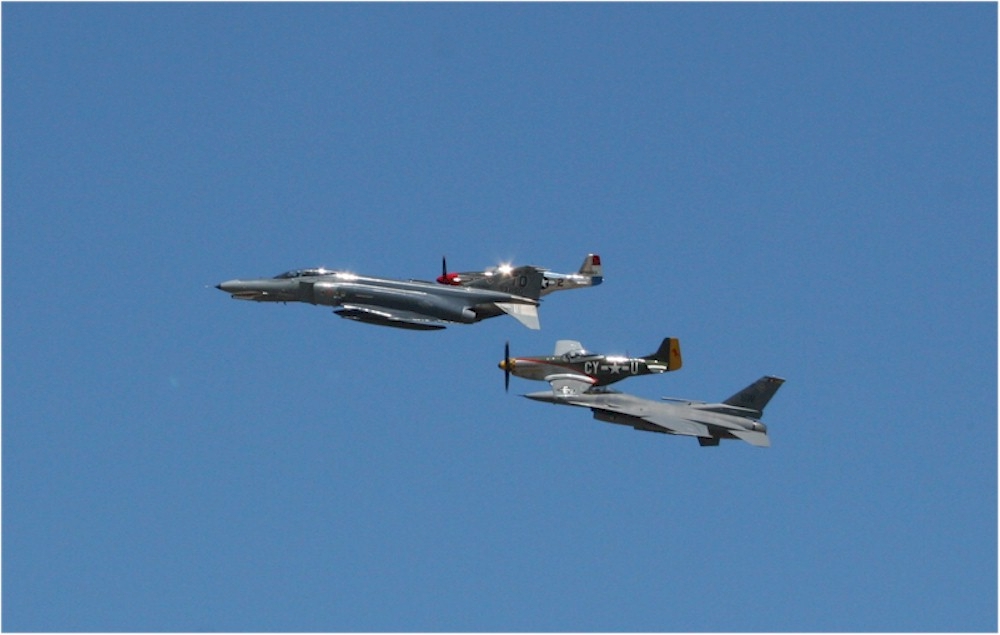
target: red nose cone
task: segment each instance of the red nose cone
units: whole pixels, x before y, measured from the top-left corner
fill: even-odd
[[[444,275],[440,276],[436,279],[438,283],[447,285],[451,285],[456,286],[460,284],[457,273],[449,273]]]

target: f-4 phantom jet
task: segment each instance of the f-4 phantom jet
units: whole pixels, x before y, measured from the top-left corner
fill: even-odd
[[[445,286],[426,281],[365,277],[351,273],[320,268],[292,270],[270,278],[226,281],[216,286],[236,299],[270,302],[299,302],[337,307],[334,312],[343,318],[377,325],[416,330],[439,330],[451,323],[472,323],[507,313],[531,329],[540,329],[537,311],[542,282],[542,272],[535,267],[520,267],[490,278],[487,284],[477,287]]]
[[[505,345],[505,357],[498,365],[505,373],[505,388],[509,387],[510,374],[527,379],[548,381],[555,392],[565,395],[582,393],[594,387],[605,386],[630,377],[672,371],[681,368],[682,363],[679,340],[675,338],[665,338],[656,352],[637,358],[596,354],[585,350],[580,342],[569,340],[558,340],[552,356],[519,357],[511,358],[509,352],[509,344]]]
[[[555,291],[566,290],[600,285],[603,281],[603,272],[600,255],[594,254],[588,254],[578,272],[570,274],[559,273],[550,271],[544,268],[534,267],[542,273],[543,279],[540,295],[544,296]],[[444,285],[477,287],[489,283],[491,278],[508,274],[513,268],[509,265],[501,265],[489,268],[483,271],[469,272],[448,272],[446,261],[443,257],[442,262],[442,275],[437,278],[437,282]]]
[[[765,407],[785,380],[775,377],[765,376],[721,403],[709,403],[672,399],[660,402],[640,398],[632,395],[606,390],[595,390],[578,394],[562,394],[557,391],[535,392],[523,396],[535,400],[557,404],[590,408],[596,420],[630,426],[638,430],[696,437],[701,446],[717,446],[721,439],[739,439],[759,447],[770,447],[770,442],[765,424],[759,421]]]

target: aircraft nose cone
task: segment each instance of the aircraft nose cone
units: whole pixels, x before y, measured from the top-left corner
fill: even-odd
[[[241,290],[242,286],[239,280],[230,280],[219,283],[216,288],[222,291],[232,293]]]

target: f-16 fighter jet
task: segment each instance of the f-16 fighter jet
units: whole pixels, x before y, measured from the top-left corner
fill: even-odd
[[[226,281],[216,286],[236,299],[270,302],[300,302],[337,307],[334,312],[344,318],[371,324],[416,330],[439,330],[451,323],[472,323],[507,313],[531,329],[540,329],[537,311],[542,282],[542,272],[535,267],[520,267],[492,277],[481,287],[445,286],[425,281],[365,277],[351,273],[320,268],[292,270],[270,278]]]
[[[505,373],[505,388],[509,387],[510,374],[528,379],[549,381],[553,390],[561,394],[578,394],[595,387],[605,386],[630,377],[678,370],[682,364],[679,340],[675,338],[665,338],[656,352],[637,358],[596,354],[585,350],[579,341],[559,340],[552,356],[519,357],[510,358],[509,344],[505,345],[505,357],[498,365]]]
[[[555,291],[573,289],[600,285],[603,281],[601,259],[599,255],[593,254],[588,254],[578,272],[573,274],[556,273],[543,268],[536,267],[543,275],[542,289],[540,295],[544,296]],[[437,278],[437,282],[445,285],[456,286],[470,286],[475,287],[487,284],[491,278],[508,274],[513,268],[509,265],[502,265],[475,272],[448,272],[446,261],[442,258],[442,275]]]
[[[641,430],[696,437],[701,446],[717,446],[721,439],[740,439],[758,447],[770,447],[770,442],[765,424],[759,421],[765,407],[785,380],[776,377],[765,376],[721,403],[709,403],[671,399],[659,402],[608,390],[594,390],[583,393],[561,393],[557,390],[525,394],[525,398],[557,404],[590,408],[596,420],[630,426],[637,430]]]

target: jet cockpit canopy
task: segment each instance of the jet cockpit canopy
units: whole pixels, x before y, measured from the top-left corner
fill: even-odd
[[[335,271],[323,268],[319,268],[312,268],[291,270],[277,275],[276,274],[275,279],[290,279],[302,277],[322,276],[335,274]]]

